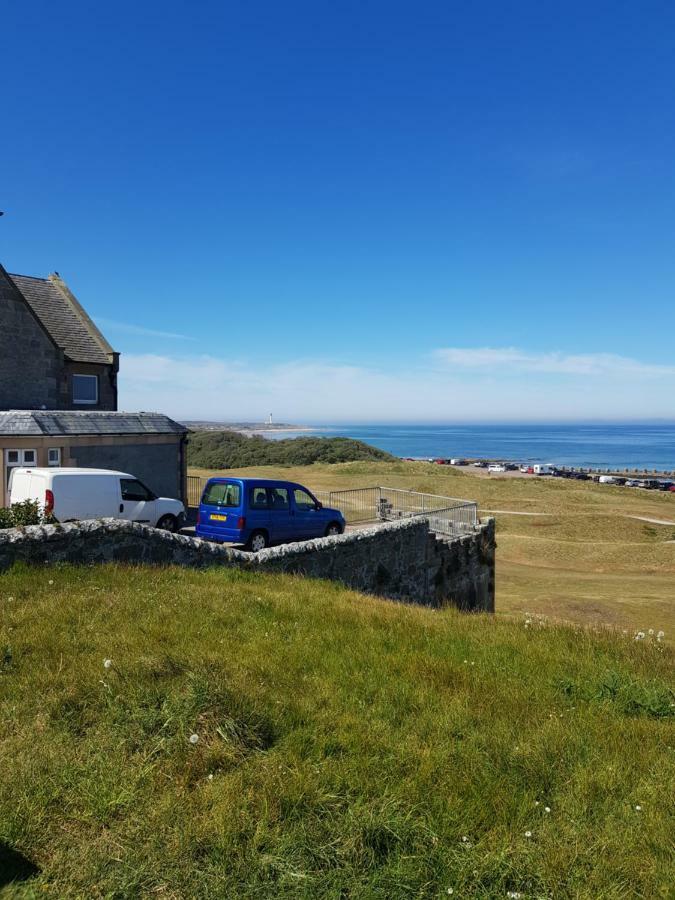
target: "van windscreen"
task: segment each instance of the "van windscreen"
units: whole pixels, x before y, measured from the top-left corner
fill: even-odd
[[[202,498],[202,504],[223,507],[240,507],[241,489],[240,484],[232,483],[213,482],[209,484],[206,489]]]

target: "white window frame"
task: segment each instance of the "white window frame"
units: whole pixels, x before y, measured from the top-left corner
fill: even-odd
[[[37,450],[33,449],[21,450],[21,465],[26,466],[37,466]],[[28,454],[32,455],[31,461],[26,458]]]
[[[47,463],[49,467],[61,467],[61,448],[48,448],[47,453]],[[51,457],[52,453],[56,455],[55,461],[52,461]]]
[[[82,405],[97,405],[99,401],[99,380],[97,375],[94,375],[82,373],[73,373],[71,381],[72,387],[72,400],[73,404]],[[93,379],[96,385],[95,400],[86,400],[76,399],[75,394],[75,378],[88,379]]]

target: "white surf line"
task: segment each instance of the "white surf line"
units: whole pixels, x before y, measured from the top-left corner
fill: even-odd
[[[490,509],[479,507],[479,510],[482,512],[506,515],[530,516],[534,517],[543,516],[552,516],[552,513],[540,512],[503,510]]]
[[[653,524],[668,526],[675,526],[675,521],[663,520],[633,515],[625,514],[625,517]]]

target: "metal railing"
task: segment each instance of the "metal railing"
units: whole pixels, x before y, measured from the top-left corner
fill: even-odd
[[[374,521],[392,521],[403,518],[424,517],[428,519],[431,530],[442,534],[455,534],[473,530],[479,522],[477,506],[475,502],[402,489],[379,486],[329,492],[329,505],[340,509],[348,523],[355,523]]]
[[[431,531],[441,534],[454,535],[473,530],[479,522],[477,506],[475,502],[397,488],[379,486],[330,491],[312,491],[314,495],[323,505],[339,509],[343,514],[348,524],[355,524],[382,521],[394,521],[402,518],[427,517]],[[193,507],[198,507],[207,477],[187,475],[187,505]]]

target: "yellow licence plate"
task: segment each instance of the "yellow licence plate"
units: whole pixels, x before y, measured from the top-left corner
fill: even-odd
[[[210,514],[210,519],[213,520],[221,521],[225,521],[227,520],[227,516],[226,515],[218,514]]]

